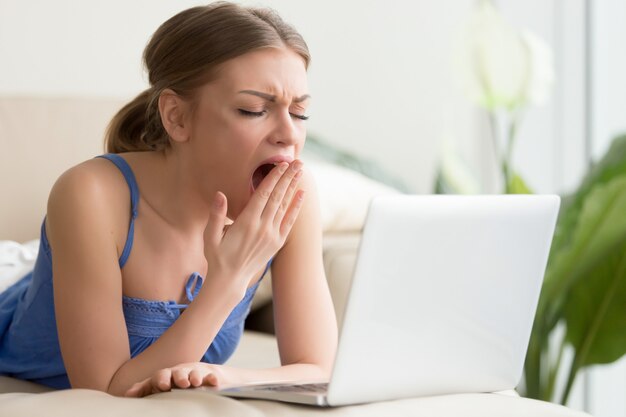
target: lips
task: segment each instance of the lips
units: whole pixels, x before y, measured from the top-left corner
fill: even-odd
[[[291,163],[294,157],[281,155],[276,155],[261,162],[253,172],[251,178],[251,185],[252,191],[256,190],[264,178],[270,173],[274,166],[282,162],[286,162]]]

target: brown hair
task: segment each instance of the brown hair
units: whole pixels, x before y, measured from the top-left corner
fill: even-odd
[[[302,57],[307,68],[310,60],[308,48],[300,34],[290,25],[284,22],[277,13],[270,9],[246,7],[226,2],[217,2],[208,5],[195,7],[182,11],[165,22],[159,27],[144,50],[143,59],[148,75],[150,87],[118,111],[109,124],[105,137],[106,152],[115,153],[135,151],[161,150],[169,146],[169,137],[162,124],[158,107],[158,99],[163,90],[167,88],[184,97],[191,98],[196,89],[210,80],[218,66],[228,60],[254,50],[270,47],[288,47]]]

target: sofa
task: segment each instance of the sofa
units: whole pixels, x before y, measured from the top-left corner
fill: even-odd
[[[3,196],[0,206],[0,243],[4,243],[5,253],[0,246],[0,288],[27,270],[36,250],[36,242],[49,190],[56,178],[67,168],[81,161],[102,153],[102,139],[105,126],[123,101],[113,99],[41,97],[0,97],[0,186]],[[81,389],[58,390],[0,375],[0,416],[136,416],[142,413],[157,416],[183,415],[187,417],[204,416],[327,415],[344,416],[352,415],[393,416],[398,415],[443,416],[538,416],[571,417],[588,415],[559,405],[519,397],[514,390],[497,393],[473,393],[414,398],[326,409],[269,401],[232,399],[204,390],[176,390],[139,399],[119,398],[97,391]],[[350,170],[327,163],[312,155],[304,160],[315,177],[320,194],[324,235],[323,250],[325,269],[339,324],[342,319],[368,201],[376,194],[398,192],[393,189]],[[272,323],[270,278],[264,280],[255,297],[242,341],[228,363],[233,366],[252,367],[276,366],[280,364]]]

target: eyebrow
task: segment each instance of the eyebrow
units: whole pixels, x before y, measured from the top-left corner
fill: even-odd
[[[241,90],[243,91],[239,91],[239,93],[248,94],[260,97],[271,102],[275,102],[276,100],[276,96],[265,93],[259,91],[251,90]],[[311,97],[309,94],[306,94],[301,96],[294,99],[293,102],[298,103],[299,103]]]

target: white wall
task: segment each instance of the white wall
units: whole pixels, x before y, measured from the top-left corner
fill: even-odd
[[[460,20],[466,13],[470,0],[449,0],[444,2],[314,1],[271,0],[263,3],[276,9],[300,30],[310,46],[313,58],[310,74],[310,88],[314,98],[309,126],[311,132],[342,147],[379,161],[390,170],[403,178],[418,192],[430,192],[444,123],[461,139],[470,131],[469,106],[451,82],[449,59],[452,39]],[[141,53],[150,35],[158,25],[177,11],[198,3],[193,1],[74,1],[68,0],[44,1],[0,0],[0,94],[96,95],[130,97],[145,87],[140,66]]]
[[[626,49],[624,45],[626,38],[626,2],[621,0],[594,1],[591,18],[593,51],[592,49],[592,95],[591,99],[592,117],[592,156],[597,159],[604,154],[615,135],[626,133]]]
[[[161,22],[192,2],[151,1],[147,0],[130,2],[115,0],[109,2],[61,0],[56,1],[36,0],[31,1],[9,0],[0,0],[0,52],[2,59],[0,70],[0,94],[27,94],[129,97],[140,91],[145,85],[142,75],[141,54],[151,34]]]

